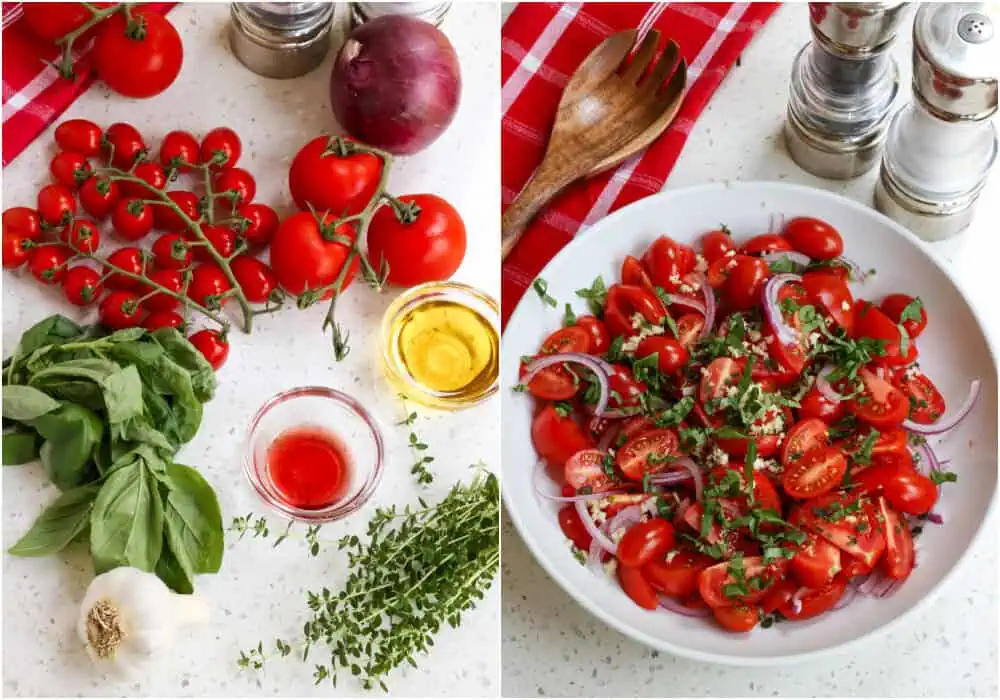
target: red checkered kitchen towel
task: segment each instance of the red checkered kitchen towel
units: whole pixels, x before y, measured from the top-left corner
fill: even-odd
[[[61,79],[56,69],[45,62],[57,62],[61,52],[55,45],[34,35],[23,19],[23,3],[3,2],[2,7],[2,112],[3,116],[2,139],[2,161],[4,167],[24,150],[40,133],[60,115],[90,86],[94,79],[88,55],[93,41],[75,43],[74,54],[75,81]],[[155,11],[164,13],[176,3],[149,3],[145,6]]]
[[[609,172],[569,187],[533,221],[502,267],[502,316],[504,323],[542,268],[576,233],[619,208],[662,189],[696,119],[746,45],[780,3],[748,3],[649,3],[521,4],[511,13],[502,30],[502,198],[504,209],[512,201],[541,160],[560,97],[569,76],[594,47],[614,32],[637,27],[640,39],[652,27],[676,41],[688,65],[688,93],[672,126],[651,147]]]

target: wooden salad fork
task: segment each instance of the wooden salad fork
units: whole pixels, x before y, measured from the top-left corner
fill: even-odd
[[[633,53],[638,31],[631,29],[610,36],[591,52],[572,75],[560,100],[555,121],[542,162],[519,194],[504,213],[502,223],[502,257],[506,258],[531,220],[545,203],[577,179],[609,169],[650,144],[664,131],[676,115],[682,101],[686,82],[686,65],[674,40],[668,41],[659,59],[652,65],[660,44],[660,32],[651,29]]]

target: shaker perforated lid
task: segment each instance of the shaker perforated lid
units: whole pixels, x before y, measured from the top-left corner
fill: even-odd
[[[830,50],[843,55],[851,55],[860,58],[883,51],[895,38],[900,22],[905,15],[908,2],[871,2],[839,3],[811,2],[810,7],[810,20],[814,35]]]
[[[914,20],[913,84],[915,93],[934,115],[949,121],[986,119],[998,110],[998,72],[1000,68],[1000,3],[923,3]]]

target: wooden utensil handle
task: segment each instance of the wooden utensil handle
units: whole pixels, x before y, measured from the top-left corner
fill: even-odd
[[[545,204],[575,179],[575,174],[565,172],[563,168],[548,168],[544,161],[539,168],[503,214],[502,223],[502,238],[501,243],[502,259],[505,259],[519,240],[528,224]]]

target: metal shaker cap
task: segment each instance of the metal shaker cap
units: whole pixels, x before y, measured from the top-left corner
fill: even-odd
[[[934,115],[946,121],[975,121],[989,118],[998,108],[998,72],[1000,68],[1000,14],[997,3],[924,3],[917,13],[914,23],[913,84],[915,94]]]
[[[844,3],[810,2],[810,25],[816,38],[837,54],[862,58],[882,52],[893,40],[907,7],[908,2],[866,2]]]
[[[256,73],[271,78],[291,78],[304,74],[318,66],[329,51],[332,22],[335,5],[325,2],[250,3],[234,2],[231,6],[230,42],[234,53],[243,64]]]

